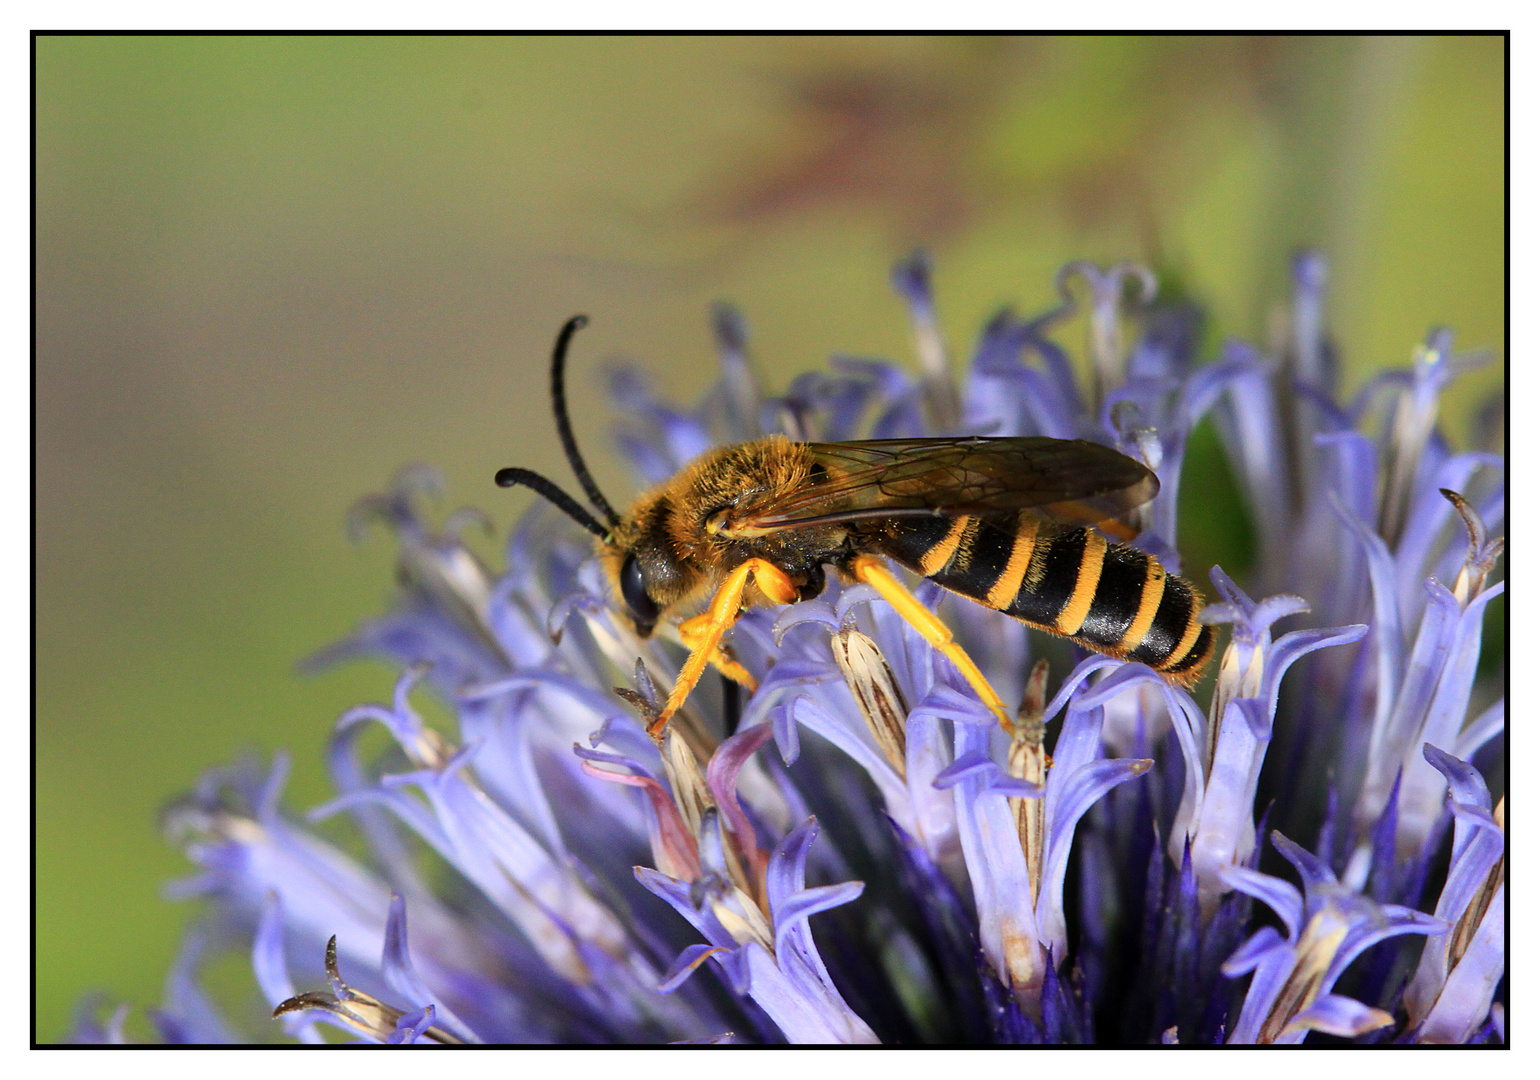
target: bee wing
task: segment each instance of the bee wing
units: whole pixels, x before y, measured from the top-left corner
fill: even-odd
[[[742,505],[733,513],[729,529],[757,532],[880,518],[939,516],[1030,510],[1047,521],[1085,527],[1108,521],[1153,498],[1160,485],[1147,467],[1107,446],[1086,441],[1033,437],[1011,438],[966,437],[807,444],[815,463],[815,475],[804,490],[795,494]]]

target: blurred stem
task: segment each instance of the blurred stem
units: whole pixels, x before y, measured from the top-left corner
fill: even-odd
[[[1377,211],[1373,196],[1382,189],[1388,148],[1402,132],[1416,79],[1428,47],[1427,38],[1410,36],[1324,37],[1298,49],[1295,62],[1309,67],[1288,81],[1276,128],[1281,162],[1268,242],[1258,245],[1256,257],[1262,261],[1263,303],[1270,305],[1291,294],[1283,255],[1302,246],[1319,247],[1327,253],[1334,278],[1343,283],[1357,279]]]

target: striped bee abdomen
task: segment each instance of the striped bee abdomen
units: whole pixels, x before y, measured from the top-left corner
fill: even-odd
[[[1095,652],[1142,662],[1173,681],[1190,686],[1200,675],[1213,647],[1213,631],[1197,621],[1203,602],[1187,580],[1167,575],[1157,559],[1132,547],[1110,543],[1095,530],[1039,531],[1040,519],[1029,512],[990,515],[895,520],[881,543],[884,553],[941,586],[1046,631],[1074,639]]]

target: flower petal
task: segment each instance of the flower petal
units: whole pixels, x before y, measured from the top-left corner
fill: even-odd
[[[1221,879],[1232,888],[1267,903],[1284,923],[1289,941],[1294,941],[1297,937],[1302,924],[1304,907],[1302,898],[1296,889],[1280,879],[1240,866],[1226,866],[1218,871]]]
[[[1233,978],[1256,968],[1268,954],[1281,948],[1289,952],[1292,958],[1292,949],[1274,927],[1264,926],[1249,937],[1222,965],[1222,970],[1225,975]]]
[[[674,992],[710,957],[728,953],[732,950],[703,944],[695,944],[685,948],[666,972],[658,987],[659,991],[666,994]]]
[[[1320,995],[1306,1008],[1297,1013],[1284,1030],[1285,1035],[1313,1030],[1346,1038],[1352,1038],[1388,1026],[1394,1022],[1393,1017],[1382,1010],[1368,1006],[1354,999],[1330,993]]]
[[[1428,1013],[1417,1033],[1418,1042],[1449,1042],[1462,1043],[1468,1041],[1492,1008],[1492,997],[1506,970],[1505,925],[1504,903],[1506,886],[1499,886],[1465,952],[1448,977],[1436,1002]]]
[[[1068,947],[1063,905],[1063,886],[1074,830],[1080,819],[1095,802],[1114,787],[1144,774],[1154,762],[1149,759],[1114,759],[1088,762],[1077,769],[1066,784],[1057,802],[1049,809],[1048,834],[1044,847],[1043,877],[1036,908],[1036,916],[1042,942],[1056,956],[1067,955]]]

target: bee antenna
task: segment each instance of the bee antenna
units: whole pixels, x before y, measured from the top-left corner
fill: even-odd
[[[566,322],[559,333],[553,350],[551,373],[551,389],[554,414],[560,439],[570,464],[590,502],[605,518],[612,529],[620,523],[619,516],[600,491],[580,454],[567,411],[564,383],[564,370],[566,357],[570,343],[577,330],[587,325],[588,318],[580,313]]]
[[[495,476],[495,481],[499,487],[525,486],[534,490],[591,532],[602,539],[607,538],[608,532],[589,511],[552,481],[528,469],[510,467],[499,470]]]

